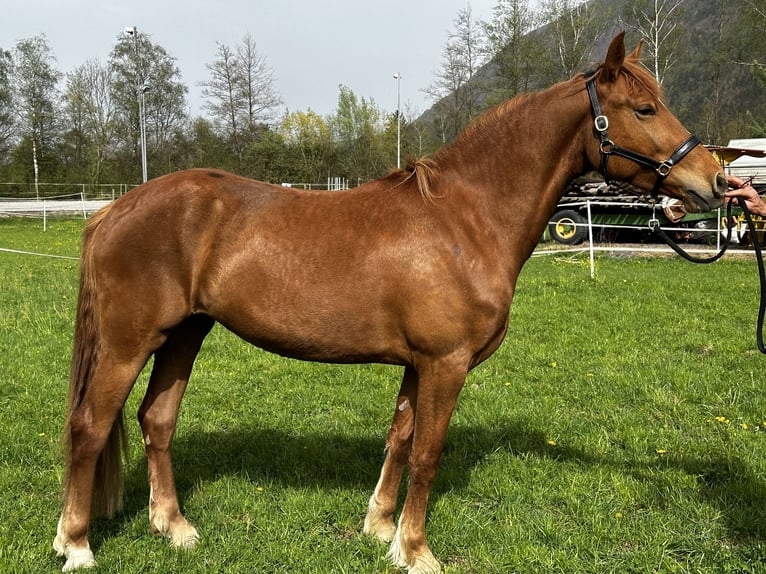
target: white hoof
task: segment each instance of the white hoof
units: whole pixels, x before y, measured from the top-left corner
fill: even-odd
[[[184,518],[179,514],[173,520],[169,520],[164,514],[155,513],[150,510],[150,524],[153,532],[161,536],[168,538],[173,546],[186,549],[191,549],[196,545],[200,537],[198,531]]]
[[[75,548],[70,545],[62,532],[62,517],[59,521],[57,528],[57,533],[53,543],[53,548],[58,556],[65,556],[67,560],[62,569],[63,573],[78,569],[95,567],[96,563],[94,556],[88,544],[83,548]]]
[[[173,546],[186,549],[191,549],[195,547],[198,542],[200,537],[198,531],[194,527],[187,523],[182,527],[176,528],[172,534],[173,535],[168,535]]]
[[[66,555],[67,559],[62,571],[67,572],[79,569],[91,568],[95,566],[96,562],[94,556],[89,547],[81,549],[76,549],[69,547],[62,554]]]
[[[364,533],[374,537],[381,541],[388,543],[392,542],[396,531],[396,527],[390,517],[382,517],[378,511],[373,498],[370,502],[363,529]]]
[[[438,574],[442,572],[442,568],[439,562],[433,555],[429,553],[428,556],[422,556],[417,559],[414,565],[409,567],[408,574]]]
[[[441,563],[435,558],[430,550],[426,546],[426,551],[415,557],[405,555],[400,540],[400,532],[397,530],[390,549],[386,557],[399,567],[408,568],[408,574],[439,574],[442,570]]]

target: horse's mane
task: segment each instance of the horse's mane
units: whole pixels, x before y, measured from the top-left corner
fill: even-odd
[[[435,193],[434,188],[441,173],[441,166],[444,162],[443,158],[448,155],[453,148],[460,146],[463,141],[471,140],[484,133],[489,135],[491,126],[496,125],[499,120],[510,112],[512,108],[523,105],[525,100],[534,94],[521,94],[496,106],[477,117],[456,137],[455,141],[439,149],[431,155],[426,155],[416,159],[408,159],[405,168],[395,171],[391,174],[400,178],[399,185],[414,178],[417,189],[425,201],[432,202],[441,196]]]
[[[401,183],[414,177],[417,188],[424,199],[430,202],[439,197],[433,190],[441,171],[442,158],[450,153],[452,149],[477,138],[491,137],[492,131],[499,121],[513,113],[515,109],[524,105],[539,92],[529,92],[520,94],[493,107],[476,118],[458,135],[453,143],[443,147],[431,156],[425,156],[415,160],[408,160],[405,169],[399,171],[399,175],[404,177]],[[657,102],[662,102],[664,98],[663,90],[652,73],[641,62],[637,57],[630,56],[625,58],[620,72],[627,81],[629,91],[634,92],[641,90],[648,92]],[[555,85],[565,88],[565,95],[572,95],[584,90],[585,80],[599,76],[603,71],[603,64],[594,70],[578,75],[568,80],[563,81]]]

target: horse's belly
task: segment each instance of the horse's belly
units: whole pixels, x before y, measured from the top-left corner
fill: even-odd
[[[252,304],[243,306],[224,307],[212,310],[209,314],[227,328],[245,340],[268,351],[292,358],[314,361],[347,363],[376,362],[407,364],[409,353],[405,338],[396,325],[396,321],[378,309],[367,308],[334,302],[293,304],[283,301],[279,303]]]

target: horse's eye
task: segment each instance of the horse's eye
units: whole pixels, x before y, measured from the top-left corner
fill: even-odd
[[[655,110],[652,106],[646,105],[638,108],[636,111],[639,116],[646,117],[655,115],[656,111]]]

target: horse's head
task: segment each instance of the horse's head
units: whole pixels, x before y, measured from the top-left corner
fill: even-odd
[[[639,61],[641,44],[629,55],[625,55],[624,32],[612,39],[606,59],[586,81],[594,119],[593,128],[595,137],[587,144],[589,160],[608,178],[626,181],[641,189],[681,199],[688,211],[696,212],[710,210],[722,204],[727,181],[715,159],[663,104],[661,90],[655,78]]]

